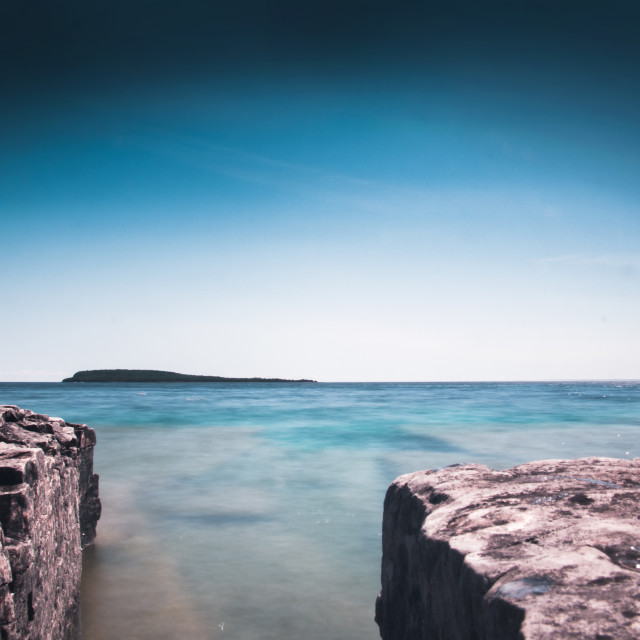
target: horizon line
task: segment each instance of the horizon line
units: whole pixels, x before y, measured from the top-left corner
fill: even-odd
[[[604,383],[617,382],[640,383],[640,378],[551,378],[547,379],[490,379],[430,380],[322,380],[300,379],[287,379],[288,382],[313,382],[317,384],[484,384],[509,384],[538,383]],[[62,381],[42,380],[0,380],[0,384],[62,384]],[[236,383],[243,384],[260,379],[267,381],[270,379],[259,376],[248,376],[242,381]],[[120,382],[112,384],[172,384],[173,382]],[[211,384],[206,382],[190,381],[185,381],[186,384]],[[76,384],[109,384],[103,383],[80,382]],[[274,384],[279,384],[276,376],[273,380]],[[233,378],[229,378],[229,383],[234,383]]]

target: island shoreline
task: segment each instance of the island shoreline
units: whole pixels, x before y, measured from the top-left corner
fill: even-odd
[[[185,374],[168,371],[133,369],[101,369],[97,370],[85,370],[77,372],[71,377],[62,379],[62,383],[170,383],[178,382],[191,383],[305,383],[314,383],[318,381],[307,379],[295,379],[248,377],[237,378],[231,377]]]

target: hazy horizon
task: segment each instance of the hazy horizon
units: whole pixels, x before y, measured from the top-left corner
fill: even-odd
[[[0,112],[0,234],[3,244],[0,381],[58,381],[80,370],[102,368],[154,369],[230,377],[311,378],[324,381],[640,380],[640,77],[640,6],[633,2],[423,2],[308,2],[243,0],[235,4],[134,0],[85,4],[66,0],[58,5],[19,3],[3,9],[0,66],[4,80]]]
[[[488,384],[492,385],[501,384],[581,384],[585,383],[604,384],[608,383],[633,384],[640,382],[640,379],[632,378],[616,378],[594,379],[590,378],[536,379],[512,379],[506,380],[496,379],[474,380],[459,379],[445,380],[332,380],[308,378],[302,379],[287,379],[277,378],[286,382],[312,383],[345,385],[377,384],[387,385],[400,384],[450,385],[467,384]],[[47,380],[23,379],[27,376],[32,376],[38,373],[29,371],[22,374],[23,378],[14,380],[1,380],[0,384],[11,384],[28,383],[39,384],[62,383],[62,379]],[[217,382],[180,381],[174,382],[166,382],[162,381],[146,382],[129,381],[127,382],[116,382],[107,384],[187,384],[220,384]],[[251,379],[262,380],[277,379],[273,376],[266,376],[262,378],[255,376],[248,375],[236,378],[229,377],[230,382],[236,379],[243,380],[240,384],[251,383]],[[208,376],[214,377],[218,375],[202,373],[195,374],[183,371],[172,371],[171,373]],[[104,382],[90,382],[81,381],[72,384],[105,384]],[[64,375],[66,379],[74,374]]]

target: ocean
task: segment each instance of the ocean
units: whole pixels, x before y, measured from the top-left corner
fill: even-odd
[[[398,474],[472,461],[500,469],[535,459],[605,456],[631,458],[640,456],[640,382],[493,383],[116,384],[0,383],[0,401],[90,426],[96,429],[95,470],[99,475],[103,513],[95,545],[84,553],[81,640],[373,640],[379,636],[373,617],[380,579],[382,505],[387,487]]]

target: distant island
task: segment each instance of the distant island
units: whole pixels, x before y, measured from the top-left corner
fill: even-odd
[[[127,383],[136,382],[142,383],[171,382],[195,382],[214,383],[237,382],[267,382],[290,383],[313,383],[317,381],[304,379],[294,380],[275,378],[237,378],[184,374],[166,371],[129,369],[104,369],[100,370],[88,370],[76,372],[72,377],[63,379],[62,383],[74,383],[91,382],[96,383],[123,382]]]

